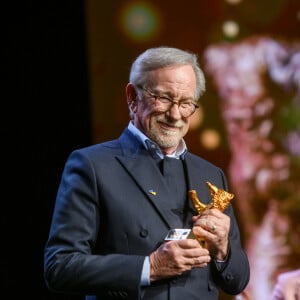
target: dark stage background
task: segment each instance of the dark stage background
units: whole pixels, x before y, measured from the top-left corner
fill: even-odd
[[[59,295],[49,292],[45,285],[43,275],[43,250],[48,234],[55,196],[64,162],[71,150],[92,143],[91,136],[89,102],[84,14],[84,1],[26,1],[22,3],[12,3],[3,11],[7,18],[5,39],[3,45],[5,56],[3,63],[5,66],[3,86],[6,96],[2,99],[1,120],[2,175],[3,179],[1,209],[1,298],[20,299],[58,300],[83,299],[82,297]]]

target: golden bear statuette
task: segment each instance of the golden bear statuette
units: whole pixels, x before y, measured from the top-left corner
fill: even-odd
[[[189,196],[192,202],[194,207],[197,211],[199,216],[204,211],[208,209],[214,208],[218,209],[223,212],[228,206],[230,202],[233,198],[234,194],[228,192],[222,189],[217,188],[217,187],[209,182],[206,182],[207,185],[210,191],[210,194],[212,201],[211,203],[207,204],[202,203],[198,197],[196,191],[194,190],[189,190]],[[205,240],[201,238],[194,235],[192,231],[191,231],[188,238],[190,238],[197,239],[202,247],[205,247]]]
[[[189,190],[189,196],[193,204],[199,215],[205,210],[207,209],[214,208],[218,209],[223,212],[228,206],[231,200],[233,199],[234,195],[233,193],[230,193],[222,189],[217,188],[217,187],[209,182],[206,182],[207,185],[210,191],[211,198],[213,202],[209,204],[205,204],[201,202],[197,195],[196,190]]]
[[[218,188],[209,182],[206,183],[210,191],[210,195],[212,200],[212,202],[208,204],[205,204],[201,202],[197,195],[196,190],[189,190],[188,193],[191,200],[198,214],[201,215],[203,211],[209,209],[214,208],[218,209],[223,212],[228,206],[231,200],[235,195],[224,190]],[[205,240],[201,238],[194,235],[191,229],[171,229],[165,239],[166,241],[171,240],[178,240],[188,238],[194,239],[198,240],[201,246],[205,248]]]

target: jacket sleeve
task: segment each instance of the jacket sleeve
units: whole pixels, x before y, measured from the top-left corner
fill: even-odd
[[[250,278],[250,270],[248,258],[244,250],[241,245],[240,236],[238,225],[231,205],[227,208],[226,213],[231,217],[231,226],[229,236],[229,249],[228,256],[225,262],[223,263],[221,268],[218,268],[217,264],[218,263],[214,262],[212,273],[215,281],[220,288],[225,292],[232,295],[235,295],[240,293],[244,290],[248,283]]]
[[[145,256],[140,255],[110,254],[93,255],[93,248],[97,241],[100,218],[99,190],[93,165],[86,155],[78,150],[71,154],[66,163],[57,194],[49,236],[45,246],[44,257],[44,274],[46,283],[52,291],[83,294],[90,294],[95,293],[102,294],[117,293],[126,297],[138,299],[141,275]]]

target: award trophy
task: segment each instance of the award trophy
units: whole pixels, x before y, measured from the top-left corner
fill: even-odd
[[[204,211],[208,209],[214,208],[218,209],[223,212],[228,206],[230,202],[234,196],[234,194],[228,192],[222,189],[217,188],[217,187],[209,182],[206,183],[210,191],[210,195],[212,200],[212,202],[208,204],[205,204],[201,202],[197,195],[196,190],[188,190],[188,194],[192,202],[194,207],[199,215]],[[164,240],[179,240],[187,238],[197,239],[202,246],[205,247],[205,242],[203,239],[196,237],[193,233],[191,229],[173,229],[168,232],[168,234]]]

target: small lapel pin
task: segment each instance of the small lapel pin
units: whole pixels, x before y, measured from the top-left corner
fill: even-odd
[[[152,190],[149,190],[150,193],[155,196],[156,194],[156,192],[155,191],[151,189]]]

